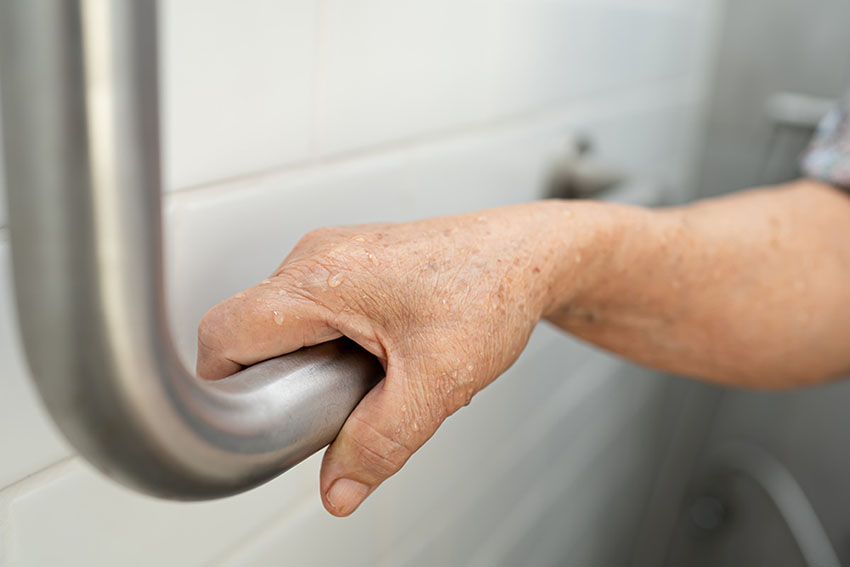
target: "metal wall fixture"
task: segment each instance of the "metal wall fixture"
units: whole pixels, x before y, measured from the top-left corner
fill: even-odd
[[[594,156],[592,139],[582,134],[566,138],[555,155],[550,166],[544,194],[544,198],[565,199],[583,199],[604,197],[606,192],[628,181],[625,172],[610,164],[599,160]]]
[[[33,377],[50,414],[75,448],[101,471],[127,485],[161,497],[190,500],[220,497],[241,492],[273,478],[332,441],[354,406],[383,375],[377,360],[352,343],[336,341],[256,365],[225,380],[208,384],[194,377],[180,363],[171,342],[165,314],[162,279],[156,2],[150,0],[5,0],[0,3],[0,76],[14,281],[21,330]]]

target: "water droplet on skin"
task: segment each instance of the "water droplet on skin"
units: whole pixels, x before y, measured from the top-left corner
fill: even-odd
[[[474,370],[474,366],[472,364],[468,364],[466,367],[468,371],[472,371]]]
[[[281,289],[279,290],[278,291],[278,295],[283,295],[285,294],[285,290]]]
[[[397,427],[395,431],[396,434],[399,434],[401,431],[401,427]]]
[[[343,283],[344,277],[340,272],[336,274],[332,275],[328,278],[328,284],[331,288],[335,288],[339,286]]]
[[[407,410],[407,407],[404,403],[401,407],[401,411],[404,412],[408,411]]]
[[[234,297],[238,299],[241,299],[245,297],[245,293],[243,292],[238,292]]]
[[[273,316],[274,322],[278,325],[282,325],[284,321],[284,316],[281,312],[277,311],[273,311]]]
[[[414,421],[412,424],[412,429],[415,431],[419,431],[420,427],[418,423],[419,422]]]
[[[458,372],[457,370],[453,370],[451,374],[452,378],[456,378],[458,376]]]
[[[353,240],[360,242],[365,242],[366,240],[366,238],[364,236],[360,235],[353,237]]]
[[[262,285],[266,285],[271,283],[271,281],[270,279],[266,279],[261,282]]]
[[[370,261],[374,266],[378,266],[379,262],[375,256],[375,255],[370,252],[367,252],[367,256]]]

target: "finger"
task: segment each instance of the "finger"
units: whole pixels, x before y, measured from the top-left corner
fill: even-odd
[[[329,312],[314,298],[301,289],[282,279],[273,279],[239,293],[212,308],[203,318],[198,328],[198,349],[197,372],[200,377],[211,380],[224,378],[251,364],[340,337],[341,333],[329,324]]]
[[[427,409],[407,392],[394,390],[393,385],[399,384],[390,371],[387,378],[370,391],[349,417],[336,439],[325,453],[320,476],[320,487],[323,504],[330,513],[337,516],[348,516],[385,480],[400,470],[414,452],[420,448],[433,434],[439,425],[439,420],[429,416]]]

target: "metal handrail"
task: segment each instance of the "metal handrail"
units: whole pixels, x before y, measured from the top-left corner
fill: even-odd
[[[332,441],[355,405],[383,375],[376,359],[349,341],[336,341],[258,364],[220,382],[203,382],[183,368],[170,339],[165,310],[162,272],[156,2],[151,0],[3,0],[0,4],[0,77],[14,280],[21,332],[34,380],[50,414],[75,448],[101,471],[127,485],[157,496],[190,500],[219,497],[241,492],[271,479]]]

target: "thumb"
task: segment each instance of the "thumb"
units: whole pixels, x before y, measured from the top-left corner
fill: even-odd
[[[440,420],[429,416],[424,405],[409,394],[410,390],[400,383],[392,368],[388,367],[387,377],[372,389],[350,415],[336,439],[325,452],[320,475],[320,487],[323,504],[330,513],[336,516],[348,516],[385,480],[400,470],[414,452],[420,448],[436,431]],[[400,384],[402,389],[392,388]]]

